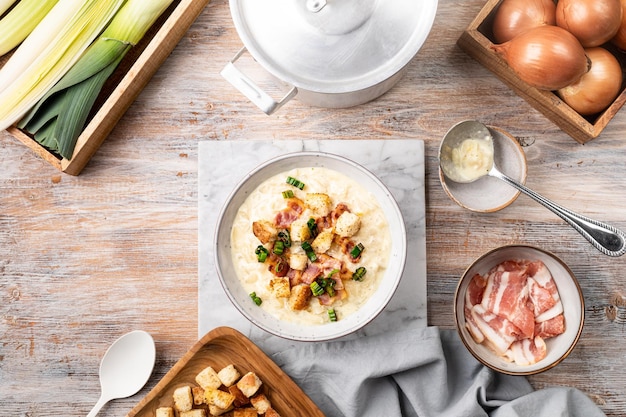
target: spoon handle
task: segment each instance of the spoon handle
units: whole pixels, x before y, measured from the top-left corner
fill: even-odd
[[[496,169],[492,169],[489,173],[489,175],[500,179],[517,189],[521,192],[543,205],[568,223],[583,236],[597,249],[606,255],[615,257],[624,255],[626,252],[626,234],[620,230],[612,226],[587,217],[574,212],[555,203],[504,174]]]
[[[101,396],[97,402],[87,416],[88,417],[95,417],[104,405],[110,401],[103,396],[105,395],[101,395]]]

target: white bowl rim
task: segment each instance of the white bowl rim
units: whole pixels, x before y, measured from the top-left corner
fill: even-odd
[[[458,334],[463,343],[471,354],[482,364],[500,373],[511,375],[532,375],[544,372],[554,367],[567,358],[577,344],[581,336],[584,325],[585,317],[585,303],[583,293],[579,283],[573,272],[566,263],[553,253],[545,249],[536,246],[525,244],[510,244],[491,249],[477,258],[466,268],[458,282],[455,292],[454,299],[454,317]],[[530,366],[520,367],[515,371],[502,368],[482,357],[474,347],[475,342],[461,329],[464,325],[464,317],[461,324],[459,318],[465,316],[459,310],[459,297],[463,297],[462,291],[464,280],[477,263],[497,252],[505,250],[514,250],[516,249],[523,249],[533,251],[546,256],[551,259],[567,272],[577,292],[580,310],[580,320],[570,343],[568,347],[560,355],[556,360],[542,365],[542,361]]]
[[[346,157],[322,151],[298,151],[279,155],[262,163],[245,175],[243,179],[239,181],[224,203],[219,213],[213,242],[216,272],[225,293],[233,305],[248,321],[271,334],[290,340],[301,341],[322,341],[335,339],[355,332],[376,318],[385,308],[397,290],[405,268],[407,252],[407,244],[406,229],[401,211],[396,200],[386,185],[375,175],[369,170],[360,164]],[[306,326],[280,321],[267,313],[261,314],[279,325],[274,327],[259,319],[241,304],[239,299],[229,289],[227,280],[222,272],[220,256],[219,232],[234,198],[249,181],[259,173],[282,161],[312,158],[321,163],[327,161],[348,166],[362,173],[366,179],[378,187],[378,191],[386,196],[386,202],[392,211],[393,220],[388,218],[388,222],[395,220],[394,224],[398,229],[398,233],[401,237],[398,242],[392,241],[394,248],[390,257],[390,265],[395,265],[394,279],[387,284],[390,289],[379,298],[377,296],[383,286],[382,282],[377,290],[361,308],[343,320],[327,324]],[[363,317],[361,312],[372,303],[376,304],[368,315]],[[310,333],[300,333],[303,328],[310,330]],[[378,200],[382,207],[384,202]]]

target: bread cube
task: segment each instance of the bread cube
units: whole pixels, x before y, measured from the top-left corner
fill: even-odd
[[[351,237],[356,234],[359,230],[361,225],[361,221],[359,216],[353,213],[345,211],[341,214],[336,221],[335,226],[335,233],[342,237]]]
[[[193,388],[192,386],[192,393],[193,401],[194,405],[201,405],[205,403],[205,399],[204,390],[203,388],[198,386],[194,386]]]
[[[240,408],[234,410],[233,417],[257,417],[258,415],[257,411],[253,408]]]
[[[235,368],[233,364],[229,364],[218,372],[218,376],[220,380],[224,386],[229,387],[234,384],[241,375],[237,369]]]
[[[173,408],[169,407],[160,407],[156,409],[155,417],[175,417]]]
[[[264,393],[260,393],[250,398],[251,404],[257,412],[259,414],[265,414],[267,410],[271,407],[271,403]]]
[[[270,407],[266,412],[265,415],[265,417],[281,417],[279,413],[277,411]]]
[[[233,403],[236,397],[228,392],[222,391],[217,389],[207,388],[205,391],[205,400],[206,404],[210,405],[214,405],[222,409],[228,409]]]
[[[233,385],[229,387],[228,386],[228,390],[235,398],[233,405],[236,407],[242,407],[250,403],[250,399],[244,395],[242,391],[236,386],[238,385]]]
[[[293,253],[293,250],[289,260],[289,264],[290,268],[295,270],[302,271],[306,269],[308,262],[308,258],[305,252],[301,252]]]
[[[233,408],[232,406],[227,409],[223,409],[214,405],[210,404],[208,407],[210,415],[212,416],[216,416],[216,417],[224,414],[232,410]]]
[[[269,285],[275,297],[280,298],[288,298],[291,292],[289,278],[285,277],[273,277],[270,281]]]
[[[297,219],[290,226],[290,234],[292,242],[296,242],[300,243],[308,240],[311,236],[311,232],[307,224],[306,220]]]
[[[206,410],[204,409],[193,409],[188,411],[184,411],[179,414],[179,417],[206,417]]]
[[[245,396],[249,398],[255,394],[258,390],[262,384],[261,379],[253,372],[248,372],[238,381],[236,385],[242,392]]]
[[[209,366],[203,370],[195,377],[195,381],[205,390],[209,388],[216,389],[220,387],[222,383],[218,376],[217,372],[210,366]]]
[[[277,239],[278,232],[275,226],[270,221],[264,220],[256,221],[252,223],[253,230],[253,234],[258,238],[261,243],[266,244]]]
[[[334,232],[330,231],[325,230],[325,231],[320,232],[310,245],[316,253],[323,253],[327,252],[330,248],[334,238]]]
[[[299,284],[291,287],[291,293],[289,299],[289,305],[292,310],[302,310],[308,307],[309,301],[312,295],[312,292],[310,286],[306,284]]]
[[[193,400],[191,388],[190,386],[184,386],[176,389],[173,394],[174,406],[179,412],[192,410],[193,405]]]
[[[319,193],[308,193],[305,197],[304,203],[307,208],[311,211],[314,216],[320,217],[324,217],[328,215],[332,209],[332,203],[331,199],[327,194]]]

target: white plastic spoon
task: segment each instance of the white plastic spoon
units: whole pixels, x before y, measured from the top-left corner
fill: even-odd
[[[101,362],[99,371],[101,388],[101,396],[87,417],[95,417],[105,404],[114,399],[124,398],[134,395],[146,384],[153,370],[156,356],[155,344],[151,335],[144,331],[132,331],[122,336],[111,345],[105,354]]]

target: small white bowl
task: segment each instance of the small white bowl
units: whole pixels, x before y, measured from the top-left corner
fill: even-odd
[[[544,250],[532,246],[522,245],[509,245],[492,250],[481,256],[470,265],[461,277],[456,290],[454,310],[457,329],[462,341],[473,356],[482,363],[496,371],[506,374],[515,375],[525,375],[536,374],[552,368],[565,359],[574,348],[582,332],[584,321],[584,300],[582,292],[576,278],[568,266],[553,254]],[[464,309],[466,292],[472,277],[476,274],[486,275],[490,269],[504,261],[524,259],[533,261],[541,260],[550,271],[558,289],[564,311],[565,323],[565,332],[560,335],[546,340],[547,350],[547,357],[534,364],[525,366],[510,362],[499,356],[483,344],[476,343],[467,329],[465,323]]]
[[[404,269],[406,257],[406,232],[403,218],[397,203],[387,187],[372,173],[360,165],[346,158],[332,154],[317,152],[297,152],[276,157],[262,164],[247,175],[236,187],[229,197],[218,218],[214,244],[217,271],[222,285],[231,302],[250,322],[270,333],[287,339],[301,341],[318,341],[334,339],[355,332],[371,321],[384,309],[397,289]],[[300,167],[324,167],[341,173],[357,182],[373,194],[384,213],[389,226],[392,244],[389,262],[379,285],[367,302],[352,314],[335,322],[316,325],[303,325],[281,320],[253,303],[236,273],[231,255],[231,227],[240,207],[251,192],[268,179],[278,174]]]
[[[455,203],[464,208],[477,212],[493,212],[503,209],[516,200],[521,192],[496,178],[486,176],[472,183],[458,183],[448,180],[439,167],[439,178],[445,192]],[[488,126],[493,138],[494,148],[494,161],[501,171],[524,185],[527,175],[527,164],[524,151],[517,140],[503,129]]]

